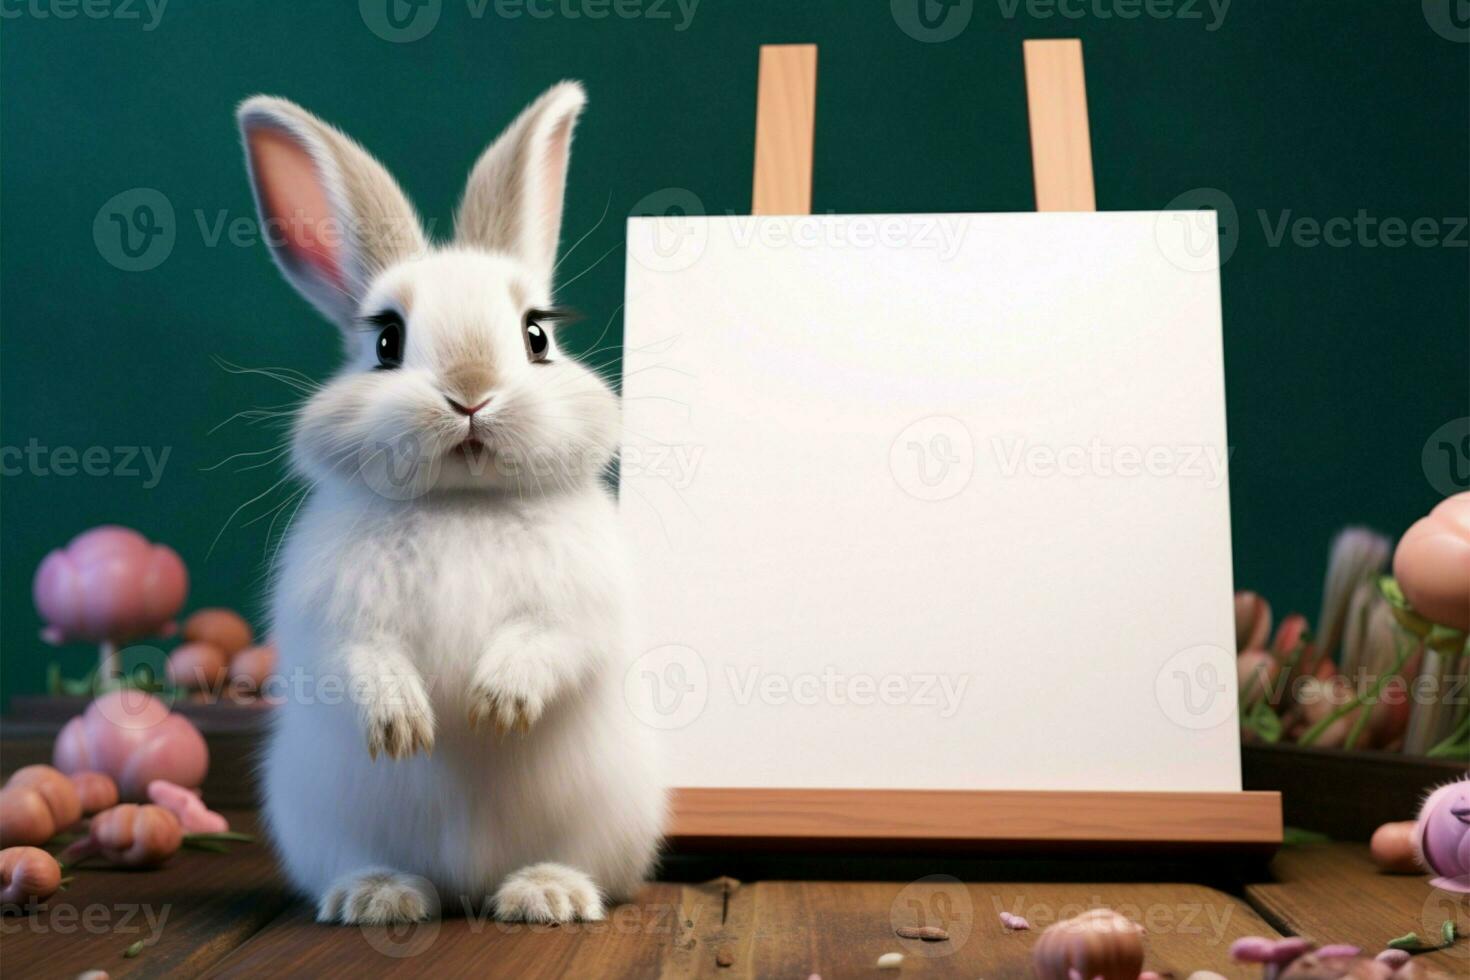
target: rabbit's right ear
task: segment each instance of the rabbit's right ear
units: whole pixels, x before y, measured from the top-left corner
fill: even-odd
[[[290,101],[259,95],[242,103],[237,114],[264,238],[284,276],[329,319],[346,327],[356,315],[358,304],[375,275],[396,261],[423,253],[427,246],[415,211],[388,172],[357,143]]]

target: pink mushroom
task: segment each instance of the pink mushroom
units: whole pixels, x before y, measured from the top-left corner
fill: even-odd
[[[1398,544],[1393,563],[1394,575],[1405,597],[1416,613],[1434,622],[1463,632],[1470,631],[1470,490],[1445,499],[1407,530]]]
[[[178,554],[166,546],[152,544],[138,532],[119,526],[100,526],[80,534],[65,547],[50,552],[38,567],[33,585],[34,602],[46,625],[41,632],[42,639],[55,646],[68,641],[86,641],[101,644],[100,666],[104,678],[117,675],[117,646],[142,636],[171,633],[175,628],[172,619],[182,606],[188,589],[188,575]]]
[[[202,735],[185,717],[172,713],[160,700],[140,690],[124,689],[109,693],[93,701],[82,715],[68,722],[55,741],[53,764],[66,774],[99,770],[115,779],[122,800],[145,800],[148,782],[161,778],[188,788],[201,785],[208,768],[208,751]]]

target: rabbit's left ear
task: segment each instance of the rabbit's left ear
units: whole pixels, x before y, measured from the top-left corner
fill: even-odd
[[[427,245],[413,208],[386,170],[353,140],[292,102],[267,95],[247,99],[237,110],[248,167],[266,242],[285,277],[330,319],[347,329],[374,277],[395,262],[424,253]]]
[[[530,105],[481,156],[471,173],[455,220],[457,242],[510,254],[531,266],[549,289],[558,246],[572,131],[586,98],[581,84],[567,80],[549,89]]]

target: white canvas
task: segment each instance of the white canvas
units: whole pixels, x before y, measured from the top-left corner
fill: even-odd
[[[1124,213],[642,218],[629,220],[623,393],[626,427],[620,503],[638,564],[641,614],[625,689],[634,711],[663,732],[674,786],[1231,791],[1240,785],[1220,300],[1212,213]]]

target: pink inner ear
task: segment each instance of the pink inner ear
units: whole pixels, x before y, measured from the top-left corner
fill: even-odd
[[[329,200],[310,154],[289,135],[272,127],[259,127],[249,130],[248,140],[253,170],[258,183],[262,207],[274,227],[265,229],[271,241],[283,243],[294,260],[340,287],[344,285],[342,266],[343,229],[336,226]]]

